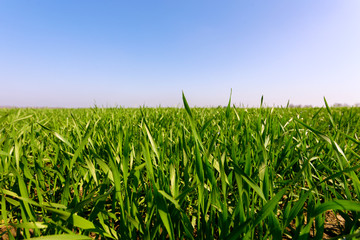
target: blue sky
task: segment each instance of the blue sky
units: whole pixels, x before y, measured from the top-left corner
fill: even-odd
[[[215,0],[141,0],[135,1],[123,0],[111,1],[79,0],[75,1],[61,0],[0,0],[0,106],[75,107],[110,106],[136,107],[141,106],[182,106],[181,91],[185,92],[191,106],[211,106],[226,105],[232,88],[232,102],[239,106],[259,106],[261,95],[268,106],[286,105],[288,100],[294,104],[322,106],[324,95],[330,104],[339,103],[355,104],[360,102],[360,1],[356,0],[229,0],[223,1]]]

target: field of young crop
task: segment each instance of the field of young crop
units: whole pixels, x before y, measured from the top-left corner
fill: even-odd
[[[250,109],[230,107],[230,102],[227,108],[189,108],[184,97],[184,108],[148,108],[136,109],[114,108],[68,109],[0,109],[0,195],[1,201],[0,238],[5,239],[155,239],[308,239],[339,238],[354,239],[360,237],[360,173],[360,108],[354,108],[271,108],[263,107]]]

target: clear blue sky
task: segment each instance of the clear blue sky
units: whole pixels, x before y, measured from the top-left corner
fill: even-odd
[[[136,107],[141,105],[154,106],[182,106],[181,91],[185,92],[190,105],[203,106],[227,105],[231,87],[233,91],[233,104],[258,107],[262,95],[267,106],[285,105],[289,99],[292,104],[309,104],[322,106],[324,95],[330,104],[337,103],[355,104],[360,102],[360,0],[187,0],[108,0],[104,1],[94,0],[0,0],[0,106],[92,107],[95,103],[99,106],[116,106]]]

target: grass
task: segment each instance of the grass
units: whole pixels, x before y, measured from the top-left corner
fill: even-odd
[[[0,234],[11,239],[92,239],[308,239],[339,238],[354,239],[360,236],[359,226],[360,210],[359,194],[360,190],[359,172],[360,150],[358,135],[360,131],[360,108],[329,108],[325,100],[325,107],[301,109],[260,107],[256,109],[233,108],[230,101],[226,108],[190,108],[184,95],[184,109],[170,108],[151,108],[131,109],[115,108],[69,109],[0,109],[0,195],[1,199]]]

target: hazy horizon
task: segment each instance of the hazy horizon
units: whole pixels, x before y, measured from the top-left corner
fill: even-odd
[[[336,103],[352,105],[360,103],[360,1],[312,0],[237,1],[233,0],[223,2],[208,0],[172,2],[162,0],[130,2],[112,1],[37,1],[0,1],[0,79],[1,87],[0,106],[25,107],[52,107],[77,108],[98,106],[111,107],[135,107],[144,106],[182,107],[182,90],[191,106],[207,107],[227,105],[232,88],[232,103],[238,106],[258,107],[262,95],[267,106],[285,106],[289,100],[292,105],[324,106],[324,95],[331,106]]]

